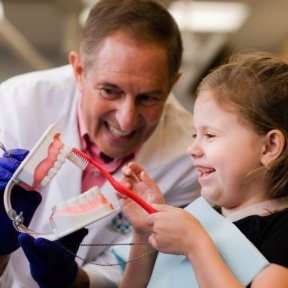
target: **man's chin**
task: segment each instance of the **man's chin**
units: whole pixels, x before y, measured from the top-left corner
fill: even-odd
[[[116,159],[121,159],[132,154],[134,152],[131,150],[119,150],[115,151],[115,149],[110,149],[112,150],[107,149],[104,149],[100,151],[102,152],[102,153],[111,158]]]

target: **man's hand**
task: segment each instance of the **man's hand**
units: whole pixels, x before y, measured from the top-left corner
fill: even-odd
[[[35,239],[31,236],[27,234],[19,234],[19,240],[20,244],[30,264],[30,269],[32,277],[38,284],[40,288],[61,288],[70,287],[76,278],[78,270],[78,266],[75,260],[75,257],[79,247],[83,239],[88,233],[88,229],[82,229],[55,241],[50,241],[43,238],[39,238]]]
[[[5,188],[8,182],[17,168],[27,155],[29,151],[21,149],[15,149],[8,152],[10,153],[4,153],[3,157],[0,157],[0,255],[6,255],[11,253],[16,250],[19,246],[18,239],[18,233],[14,227],[11,220],[6,213],[3,201],[3,196]],[[37,208],[41,202],[42,197],[39,192],[33,191],[28,191],[18,186],[14,186],[11,195],[11,203],[14,210],[19,214],[22,210],[24,218],[24,225],[28,226]]]

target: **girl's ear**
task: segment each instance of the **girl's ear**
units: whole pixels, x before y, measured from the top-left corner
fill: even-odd
[[[285,138],[283,134],[280,130],[274,129],[267,133],[265,141],[265,145],[263,147],[262,155],[261,159],[261,163],[265,166],[269,165],[269,163],[277,159],[281,154],[285,146]]]

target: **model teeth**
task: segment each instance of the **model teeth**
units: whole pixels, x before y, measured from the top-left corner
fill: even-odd
[[[48,172],[48,177],[51,178],[55,175],[56,175],[56,174],[59,169],[55,168],[51,168]]]
[[[62,150],[61,150],[59,155],[57,157],[57,161],[61,164],[63,164],[65,162],[66,158],[67,157],[62,154]]]
[[[45,176],[42,180],[40,184],[41,188],[42,187],[46,186],[50,181],[52,179],[47,176]]]
[[[62,202],[54,206],[53,211],[57,213],[66,213],[63,211],[70,212],[68,211],[75,212],[80,212],[84,210],[87,210],[95,208],[92,202],[91,201],[95,200],[97,201],[98,196],[101,196],[100,189],[96,186],[92,187],[92,188],[76,197],[72,198],[67,201]]]
[[[52,213],[49,219],[53,230],[59,239],[60,238],[95,222],[114,213],[115,211],[111,203],[108,202],[101,193],[98,187],[96,186],[90,189],[84,193],[65,202],[60,203],[55,205],[52,209]]]
[[[42,180],[40,184],[40,187],[43,187],[47,185],[57,173],[65,162],[68,154],[70,153],[71,149],[67,148],[63,147],[65,148],[62,148],[57,156],[57,160],[54,162],[53,167],[49,169],[47,174]]]

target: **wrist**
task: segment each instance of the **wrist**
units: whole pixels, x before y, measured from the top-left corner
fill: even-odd
[[[89,284],[89,279],[88,275],[84,270],[79,267],[77,273],[76,277],[74,281],[70,287],[71,288],[88,288],[90,283]]]
[[[132,237],[132,242],[136,243],[137,242],[148,242],[149,237],[151,234],[150,232],[144,233],[140,232],[142,233],[136,232],[134,230]]]
[[[201,241],[198,241],[194,243],[192,242],[194,241],[190,241],[185,252],[186,257],[193,263],[196,261],[205,259],[209,259],[209,255],[214,251],[215,245],[213,241],[207,233],[206,231],[202,230],[203,233],[199,232],[197,239],[201,239]],[[203,257],[204,254],[208,254],[207,255],[208,258]],[[192,235],[191,237],[186,239],[193,239]]]
[[[0,276],[2,275],[8,263],[10,256],[11,255],[3,255],[5,256],[0,256]]]

